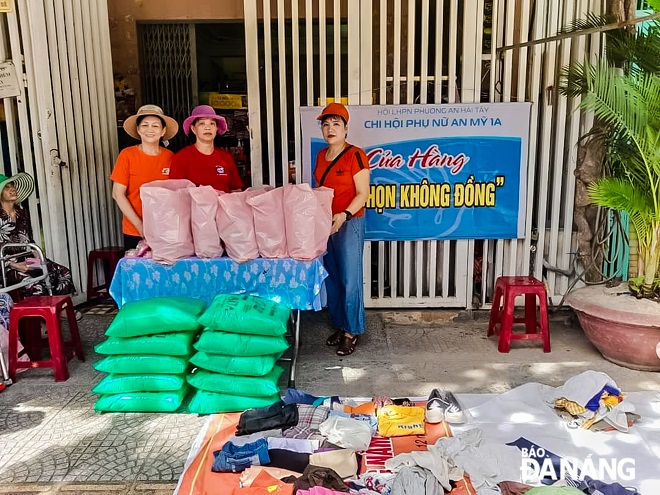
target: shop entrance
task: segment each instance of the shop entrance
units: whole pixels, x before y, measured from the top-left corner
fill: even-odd
[[[232,153],[245,184],[251,185],[250,171],[247,103],[247,81],[245,67],[245,45],[244,22],[194,23],[138,23],[138,44],[140,65],[142,102],[159,102],[166,113],[182,123],[196,105],[209,104],[228,121],[228,132],[216,138],[216,146]],[[169,148],[175,152],[194,141],[181,132],[171,141]]]

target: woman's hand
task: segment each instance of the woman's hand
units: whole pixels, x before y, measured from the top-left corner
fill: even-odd
[[[11,268],[20,272],[27,273],[29,269],[27,262],[23,261],[24,262],[19,262],[11,263],[9,264],[10,268]]]
[[[341,212],[334,215],[333,214],[331,230],[331,235],[339,231],[339,230],[346,220],[346,214],[343,212]]]

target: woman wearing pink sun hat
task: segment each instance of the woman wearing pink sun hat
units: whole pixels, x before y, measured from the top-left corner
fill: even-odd
[[[184,148],[175,154],[172,160],[169,179],[188,179],[198,186],[209,185],[219,191],[228,192],[240,190],[244,187],[232,155],[214,146],[214,138],[227,132],[227,124],[224,117],[217,115],[212,107],[208,105],[200,105],[194,108],[190,116],[184,120],[183,127],[184,133],[188,136],[191,130],[196,138],[195,143]]]

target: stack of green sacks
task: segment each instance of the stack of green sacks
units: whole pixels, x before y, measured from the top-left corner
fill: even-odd
[[[189,389],[185,379],[190,357],[194,351],[192,345],[201,328],[197,320],[207,305],[202,301],[185,297],[161,297],[127,303],[118,313],[105,333],[108,339],[94,347],[96,352],[108,356],[93,364],[95,369],[109,374],[93,388],[92,392],[101,395],[93,407],[98,411],[127,412],[173,412],[179,408]]]
[[[289,346],[285,336],[291,312],[289,308],[271,301],[254,296],[220,294],[198,321],[206,328],[194,346],[198,351],[189,361],[199,368],[186,378],[190,384],[197,389],[188,407],[190,412],[201,414],[242,411],[251,408],[265,407],[281,400],[278,382],[284,370],[276,362]]]

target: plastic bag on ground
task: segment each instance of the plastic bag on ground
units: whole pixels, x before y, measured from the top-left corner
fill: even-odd
[[[290,257],[300,260],[308,260],[316,258],[324,253],[327,249],[327,242],[331,231],[332,221],[332,214],[331,209],[334,193],[332,189],[324,187],[314,189],[308,184],[284,185],[284,192],[283,205],[288,253]]]
[[[246,201],[252,208],[257,246],[260,256],[266,258],[282,258],[288,256],[286,240],[286,232],[283,205],[284,188],[278,188],[250,198]]]
[[[185,179],[158,180],[140,186],[140,195],[143,206],[143,230],[145,239],[151,248],[154,260],[172,263],[181,258],[192,256],[195,254],[191,228],[191,198],[187,189],[196,187],[194,183]]]
[[[103,395],[98,399],[94,406],[94,410],[102,412],[174,412],[180,407],[189,389],[187,385],[177,391],[169,392],[138,392],[121,394]]]
[[[203,258],[212,258],[221,257],[224,253],[218,232],[216,219],[218,207],[218,196],[223,193],[215,190],[212,186],[202,186],[195,188],[190,188],[189,191],[191,198],[191,226],[195,252],[196,256]]]
[[[188,407],[189,412],[197,414],[208,414],[228,412],[238,412],[253,408],[259,408],[269,406],[281,400],[279,394],[268,397],[249,397],[215,393],[202,390],[198,390],[193,396]]]
[[[246,202],[250,192],[235,192],[218,196],[219,207],[216,218],[218,233],[225,246],[227,254],[235,261],[239,263],[246,262],[259,256],[256,240],[253,220],[252,209]]]

